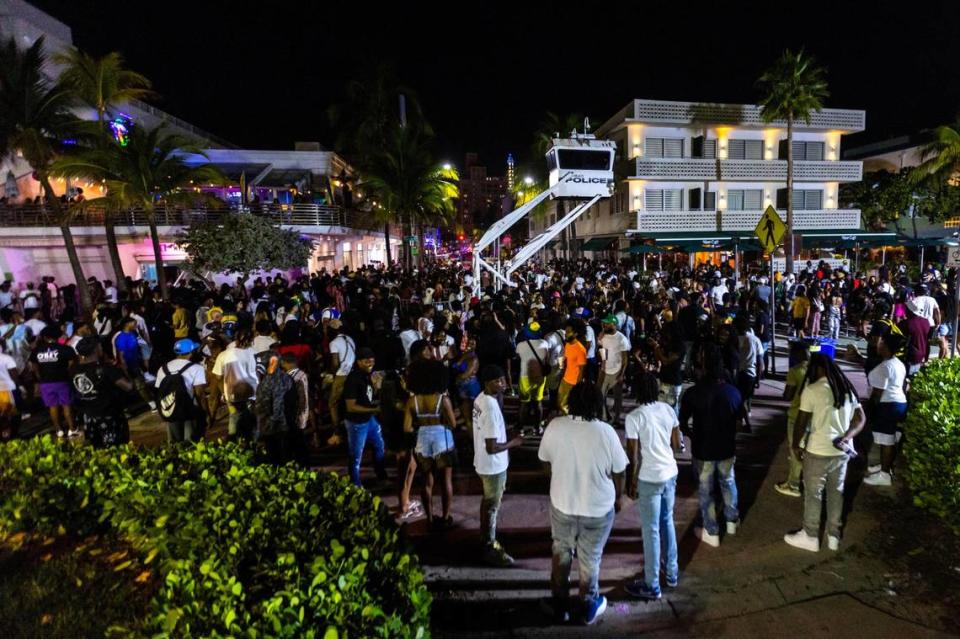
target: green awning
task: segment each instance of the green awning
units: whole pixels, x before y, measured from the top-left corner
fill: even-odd
[[[636,254],[659,254],[669,252],[665,248],[652,245],[635,245],[622,250],[623,253]]]
[[[588,240],[581,246],[581,250],[588,251],[600,251],[609,249],[618,239],[617,237],[596,237]]]

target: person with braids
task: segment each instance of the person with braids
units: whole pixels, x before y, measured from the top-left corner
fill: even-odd
[[[673,515],[678,469],[674,454],[680,447],[679,425],[676,411],[668,404],[659,400],[659,383],[654,373],[643,371],[636,381],[638,407],[626,416],[625,423],[627,450],[630,466],[627,475],[626,495],[638,502],[642,530],[644,566],[643,574],[625,585],[626,593],[648,601],[662,598],[659,579],[660,569],[661,538],[665,547],[666,585],[672,589],[678,586],[678,551]]]
[[[822,502],[825,490],[827,504],[826,531],[829,550],[838,550],[841,536],[844,485],[848,460],[854,454],[852,441],[862,430],[866,420],[854,386],[834,361],[821,353],[813,353],[811,357],[805,386],[802,392],[798,414],[794,425],[793,444],[795,456],[803,460],[804,505],[803,527],[795,532],[785,534],[784,541],[793,547],[814,552],[819,551]]]

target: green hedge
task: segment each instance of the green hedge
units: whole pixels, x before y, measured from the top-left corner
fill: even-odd
[[[212,445],[144,451],[128,447],[100,451],[60,444],[46,437],[0,445],[0,537],[20,533],[81,537],[94,533],[114,534],[138,552],[137,562],[157,573],[161,583],[145,614],[120,631],[134,635],[210,637],[427,637],[430,601],[416,558],[404,550],[380,500],[336,476],[254,464],[249,453],[233,445]]]
[[[939,517],[960,534],[960,358],[930,361],[912,381],[909,394],[909,407],[905,428],[904,454],[908,464],[908,480],[914,496],[914,503]]]

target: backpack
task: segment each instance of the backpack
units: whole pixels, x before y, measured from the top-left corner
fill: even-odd
[[[190,420],[193,416],[195,403],[187,388],[183,373],[194,364],[190,362],[178,372],[171,373],[166,363],[163,367],[164,377],[157,388],[157,407],[160,418],[167,422],[181,422]]]
[[[537,386],[550,374],[551,370],[550,365],[544,362],[539,356],[530,341],[526,342],[528,348],[532,353],[534,357],[534,361],[529,362],[527,367],[528,377],[532,385]]]

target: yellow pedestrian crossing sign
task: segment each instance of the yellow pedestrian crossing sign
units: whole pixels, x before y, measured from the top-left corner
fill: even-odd
[[[754,231],[756,236],[766,252],[772,253],[782,240],[786,230],[786,227],[783,221],[772,206],[768,206],[762,215]]]

